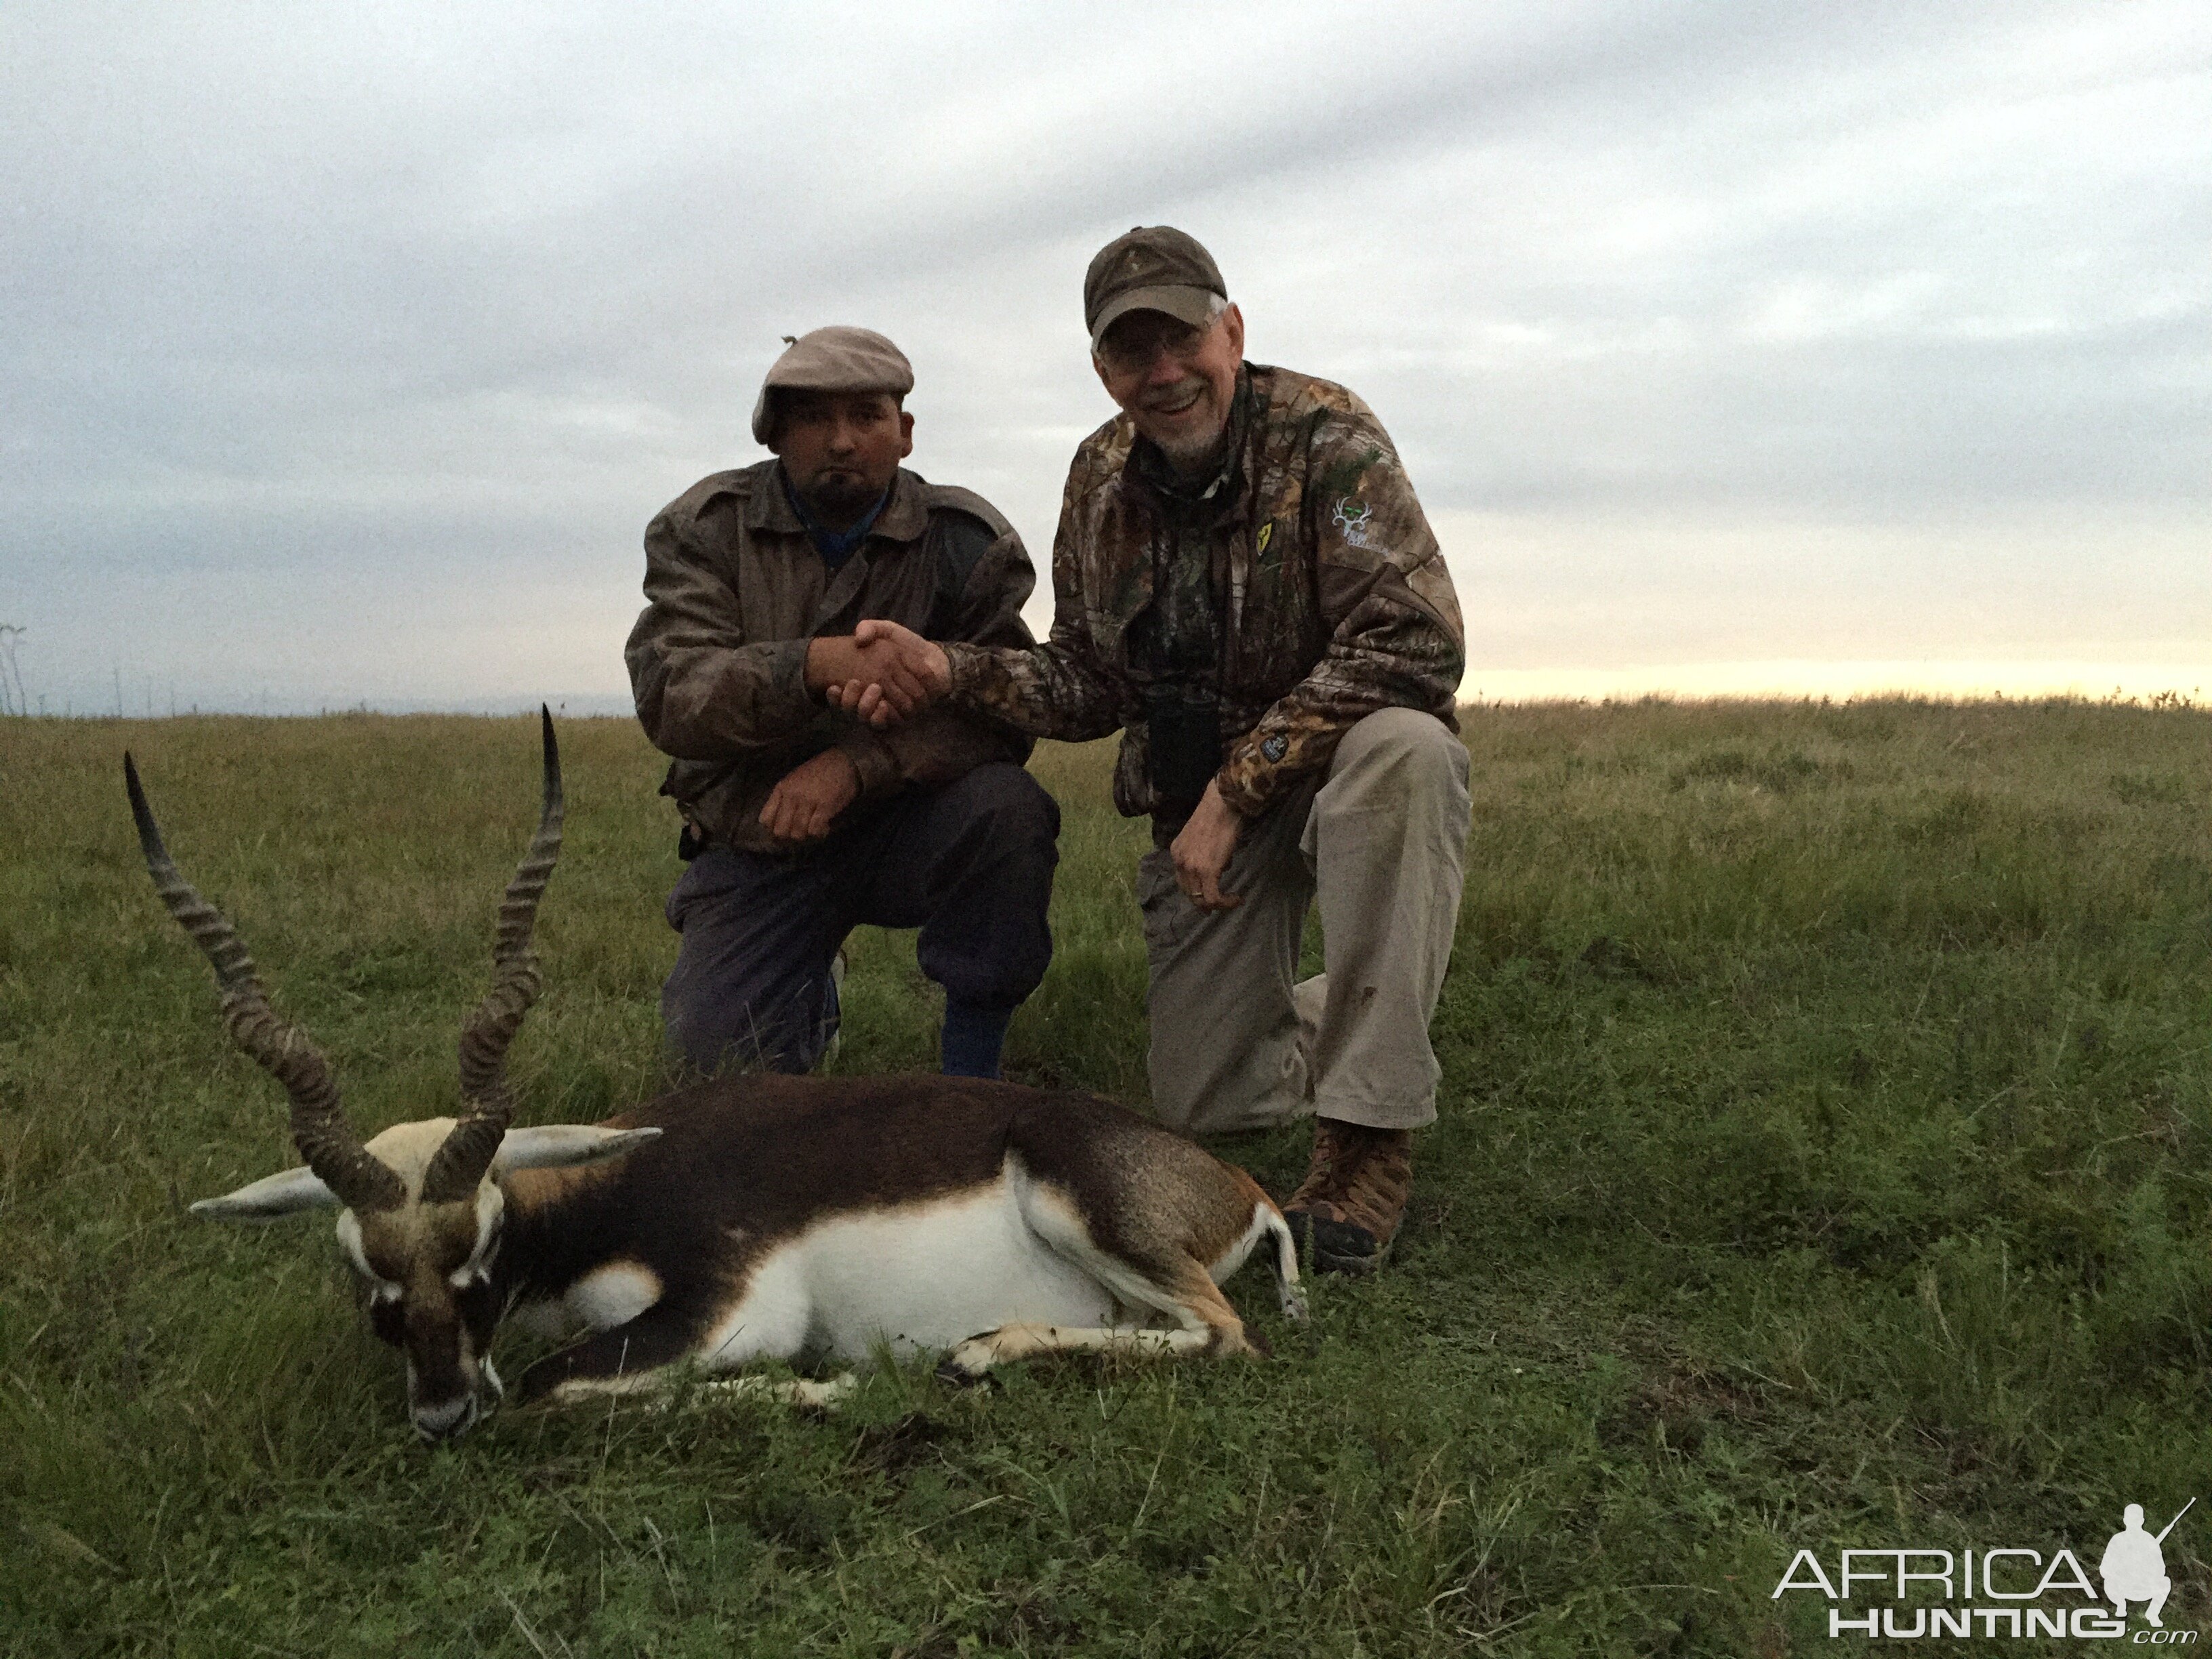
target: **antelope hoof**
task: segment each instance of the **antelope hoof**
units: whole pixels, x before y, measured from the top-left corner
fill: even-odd
[[[793,1402],[804,1409],[825,1413],[835,1409],[859,1389],[859,1379],[849,1371],[823,1381],[797,1380],[791,1386]]]
[[[987,1384],[996,1357],[989,1343],[982,1338],[969,1338],[950,1351],[936,1369],[937,1380],[951,1388],[972,1388]]]

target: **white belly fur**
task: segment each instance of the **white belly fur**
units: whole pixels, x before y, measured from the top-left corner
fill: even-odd
[[[1115,1302],[1105,1288],[1053,1251],[1024,1224],[1014,1182],[1005,1176],[958,1197],[827,1219],[773,1251],[752,1273],[744,1297],[701,1346],[701,1360],[717,1370],[803,1351],[866,1364],[881,1345],[897,1356],[949,1347],[969,1337],[1013,1322],[1095,1328],[1113,1322]]]

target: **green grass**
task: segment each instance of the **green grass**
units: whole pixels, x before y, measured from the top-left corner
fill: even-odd
[[[1279,1350],[1272,1364],[1032,1365],[992,1393],[947,1393],[922,1370],[880,1371],[835,1416],[726,1401],[501,1415],[453,1449],[422,1449],[405,1425],[397,1361],[368,1336],[323,1223],[237,1231],[191,1224],[181,1205],[289,1163],[277,1091],[222,1037],[206,966],[157,907],[130,836],[118,757],[133,747],[183,866],[240,924],[277,1000],[331,1050],[362,1130],[450,1107],[456,1022],[483,986],[496,897],[532,821],[536,746],[526,722],[437,719],[0,723],[0,1650],[11,1654],[1716,1654],[1834,1651],[1818,1598],[1768,1595],[1797,1547],[2069,1544],[2092,1559],[2129,1500],[2161,1518],[2212,1486],[2212,715],[2186,708],[1897,702],[1559,707],[1471,711],[1476,817],[1455,960],[1437,1021],[1443,1117],[1420,1141],[1415,1210],[1392,1271],[1374,1283],[1317,1285],[1309,1331],[1285,1328],[1257,1279],[1231,1288]],[[514,1054],[529,1121],[601,1116],[653,1088],[659,982],[674,953],[658,906],[678,871],[654,757],[625,722],[567,722],[571,830],[539,927],[550,986]],[[1143,958],[1128,884],[1145,831],[1111,815],[1102,746],[1045,751],[1036,767],[1066,807],[1053,974],[1012,1032],[1013,1073],[1144,1099]],[[841,1071],[930,1066],[935,1015],[905,934],[857,938]],[[2178,1626],[2212,1613],[2204,1504],[2166,1542]],[[1302,1136],[1290,1131],[1227,1147],[1279,1193],[1303,1167]]]

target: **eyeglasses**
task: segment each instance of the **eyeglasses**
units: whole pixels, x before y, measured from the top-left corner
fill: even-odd
[[[1150,368],[1162,351],[1182,362],[1195,356],[1212,331],[1212,325],[1200,328],[1155,313],[1158,319],[1114,330],[1098,348],[1098,357],[1109,370],[1118,374],[1136,374]]]

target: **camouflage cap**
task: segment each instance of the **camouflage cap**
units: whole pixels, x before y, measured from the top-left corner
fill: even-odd
[[[1086,273],[1084,289],[1085,321],[1094,351],[1112,324],[1131,311],[1148,309],[1162,312],[1192,326],[1202,326],[1209,320],[1213,298],[1227,299],[1224,283],[1212,258],[1194,237],[1169,227],[1139,227],[1110,242],[1094,257]]]
[[[862,327],[840,325],[820,328],[798,337],[786,337],[789,344],[768,371],[752,414],[751,430],[757,442],[770,444],[774,431],[772,392],[803,390],[839,392],[888,392],[902,398],[912,390],[915,377],[908,360],[888,337]]]

